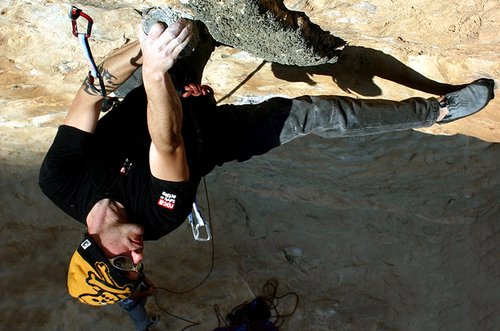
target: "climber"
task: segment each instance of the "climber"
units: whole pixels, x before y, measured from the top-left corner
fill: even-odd
[[[139,26],[138,41],[127,44],[102,62],[100,66],[108,93],[123,84],[141,65],[143,84],[127,93],[123,101],[99,120],[99,114],[103,96],[86,80],[75,96],[63,125],[59,127],[56,137],[41,166],[39,183],[44,193],[65,212],[86,226],[86,233],[69,263],[68,288],[71,295],[89,305],[122,304],[128,299],[134,304],[138,302],[132,295],[144,278],[143,265],[144,241],[159,239],[182,224],[190,212],[200,179],[216,167],[233,160],[243,161],[262,154],[291,140],[311,133],[327,138],[355,136],[424,127],[439,123],[447,123],[472,114],[484,108],[493,97],[493,80],[480,79],[459,90],[440,97],[408,99],[400,102],[385,100],[363,100],[337,96],[305,96],[293,99],[273,98],[257,105],[217,105],[209,88],[200,85],[203,69],[214,48],[214,41],[201,23],[181,20],[167,27],[160,23],[155,23],[147,34]],[[194,49],[185,50],[194,29],[198,29],[199,39]],[[149,322],[156,322],[143,311],[139,315],[143,323],[136,328],[145,331]],[[151,294],[153,286],[144,281],[147,294]],[[136,307],[145,308],[143,302]]]

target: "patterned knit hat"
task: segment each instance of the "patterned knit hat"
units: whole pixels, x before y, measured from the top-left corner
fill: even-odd
[[[115,303],[129,297],[136,287],[137,283],[125,277],[125,275],[117,269],[112,266],[93,239],[86,234],[84,238],[73,255],[70,262],[67,281],[68,290],[70,295],[78,299],[83,303],[95,306],[107,305]]]

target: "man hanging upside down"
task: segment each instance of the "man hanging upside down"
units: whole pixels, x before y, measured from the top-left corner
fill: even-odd
[[[244,161],[267,152],[293,139],[311,133],[327,138],[347,137],[426,127],[439,123],[447,123],[473,114],[484,108],[493,97],[494,81],[489,79],[480,79],[455,92],[427,99],[418,97],[400,101],[355,99],[342,96],[305,96],[293,99],[275,98],[253,105],[217,105],[209,88],[200,85],[203,69],[214,48],[214,41],[199,22],[181,20],[167,27],[157,22],[147,34],[139,27],[139,40],[124,46],[105,60],[101,66],[109,92],[122,84],[141,66],[143,84],[128,93],[122,102],[99,120],[103,97],[86,81],[78,91],[63,124],[59,127],[56,137],[41,166],[40,185],[44,193],[62,210],[86,226],[86,232],[69,265],[68,288],[71,295],[89,305],[104,305],[118,302],[132,317],[138,330],[145,330],[157,321],[157,317],[149,317],[144,309],[145,297],[154,291],[152,284],[145,279],[141,262],[144,252],[144,241],[159,239],[180,226],[190,213],[200,179],[216,167],[233,160]],[[179,57],[190,40],[194,26],[200,30],[200,41],[190,55]]]

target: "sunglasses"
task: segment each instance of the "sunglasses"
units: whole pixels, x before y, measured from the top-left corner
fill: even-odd
[[[139,262],[136,266],[133,262],[129,257],[125,256],[118,256],[113,258],[109,259],[109,261],[112,265],[114,267],[119,270],[124,271],[131,271],[136,272],[140,274],[141,273],[140,271],[142,267],[142,262]]]

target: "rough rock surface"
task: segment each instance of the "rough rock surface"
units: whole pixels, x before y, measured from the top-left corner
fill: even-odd
[[[214,38],[219,43],[246,51],[265,60],[285,65],[310,66],[337,62],[341,49],[346,45],[345,41],[330,34],[311,22],[304,13],[288,11],[279,1],[269,1],[255,2],[240,0],[214,4],[210,1],[201,0],[188,2],[188,6],[193,10],[193,14],[183,11],[178,11],[166,6],[153,8],[143,13],[143,24],[148,28],[156,21],[162,21],[168,25],[180,17],[199,20],[205,24]],[[196,41],[196,35],[191,42]]]
[[[204,22],[216,40],[222,43],[251,53],[255,56],[273,62],[288,65],[309,66],[336,62],[340,53],[339,49],[345,46],[345,41],[323,30],[317,25],[311,22],[309,18],[302,12],[291,11],[285,7],[281,1],[267,0],[257,1],[237,0],[216,2],[208,0],[186,1],[186,6],[193,10],[193,17]]]
[[[262,285],[271,277],[280,281],[279,294],[294,291],[300,295],[299,309],[286,322],[282,330],[499,330],[498,244],[500,211],[500,104],[498,96],[483,112],[461,121],[423,130],[330,141],[310,136],[243,164],[229,163],[207,177],[215,238],[215,268],[209,280],[194,292],[179,296],[160,291],[158,301],[167,311],[203,323],[191,330],[210,330],[218,326],[213,307],[217,303],[223,314],[261,292]],[[39,164],[65,114],[72,97],[88,70],[76,40],[71,36],[66,6],[59,1],[4,1],[0,3],[0,221],[1,293],[0,330],[127,330],[132,326],[117,306],[94,310],[75,302],[65,291],[66,265],[84,229],[52,205],[37,188],[37,173]],[[460,1],[398,0],[337,1],[311,0],[284,0],[289,10],[305,12],[314,24],[349,42],[337,64],[300,68],[277,65],[233,48],[221,47],[212,55],[204,80],[214,88],[219,102],[236,103],[258,101],[273,95],[336,94],[364,97],[400,99],[418,95],[436,95],[452,88],[449,84],[462,84],[481,76],[500,77],[500,5],[497,0]],[[210,245],[193,242],[188,224],[162,240],[147,245],[145,266],[156,285],[183,291],[197,284],[210,268]],[[134,37],[135,26],[141,19],[135,10],[168,5],[185,11],[198,2],[117,0],[111,1],[74,1],[95,19],[92,49],[97,60]],[[163,317],[157,330],[180,330],[187,324],[165,314],[150,300],[148,307]],[[299,247],[303,253],[291,263],[285,258],[284,249]],[[201,187],[200,201],[206,213],[207,204]],[[282,313],[290,310],[292,302],[285,300]],[[211,2],[212,6],[236,2],[222,0]]]

